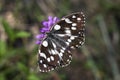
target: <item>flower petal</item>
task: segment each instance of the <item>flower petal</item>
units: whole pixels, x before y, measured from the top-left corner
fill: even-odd
[[[47,27],[48,26],[48,22],[47,21],[43,21],[42,24],[43,26]]]
[[[49,20],[48,25],[49,30],[52,25],[53,27],[53,21],[50,21]]]
[[[53,18],[53,23],[55,23],[59,21],[60,20],[56,17]]]
[[[48,20],[52,20],[54,18],[52,16],[48,16]]]
[[[36,36],[36,39],[39,39],[44,38],[45,35],[44,34],[40,34]]]
[[[41,44],[41,41],[36,40],[38,41],[34,42],[37,44]]]
[[[45,27],[41,29],[40,32],[44,33],[45,32],[50,31],[48,30],[50,29]]]

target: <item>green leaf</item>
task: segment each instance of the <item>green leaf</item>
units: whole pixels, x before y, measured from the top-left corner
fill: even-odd
[[[0,76],[0,80],[6,80],[4,74],[1,73]]]
[[[9,24],[8,25],[8,21],[7,23],[3,18],[2,20],[2,24],[4,28],[4,29],[8,36],[11,41],[14,41],[15,39],[14,31],[13,30]]]
[[[7,49],[5,48],[7,48],[6,45],[5,41],[0,40],[0,57],[5,54]]]
[[[27,74],[28,73],[28,69],[27,66],[26,66],[22,63],[18,62],[17,65],[17,66],[20,71],[25,71],[23,72]]]
[[[35,74],[31,74],[28,76],[28,80],[42,80],[35,75]]]
[[[30,35],[30,33],[23,31],[18,32],[16,34],[16,38],[23,38],[31,36]]]

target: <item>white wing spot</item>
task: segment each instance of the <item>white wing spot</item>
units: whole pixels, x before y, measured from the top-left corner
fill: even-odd
[[[80,40],[79,44],[83,43],[81,42]]]
[[[80,44],[83,45],[85,43],[83,42]]]
[[[65,20],[64,16],[61,20]]]
[[[76,27],[71,27],[72,30],[76,30]]]
[[[45,53],[40,53],[40,56],[45,58],[46,60],[46,56]]]
[[[71,19],[65,18],[65,22],[67,23],[71,23],[73,22],[69,20]]]
[[[83,12],[80,13],[83,14]]]
[[[54,57],[52,56],[50,57],[52,61],[54,61]]]
[[[54,70],[54,68],[51,68],[51,70]]]
[[[85,37],[84,33],[83,36],[84,37]]]
[[[39,53],[42,51],[38,50]]]
[[[69,30],[65,30],[65,31],[67,34],[71,34],[71,31]]]
[[[81,32],[78,32],[78,34],[81,34]]]
[[[61,58],[63,55],[63,53],[60,53]]]
[[[70,47],[73,49],[76,47],[72,46]]]
[[[57,53],[53,50],[51,50],[52,54],[55,55]]]
[[[47,61],[50,62],[50,58],[47,58]]]
[[[83,16],[84,17],[85,17],[84,13]]]
[[[65,67],[65,65],[62,65],[62,67]]]
[[[81,26],[85,26],[85,23],[84,23],[82,24],[81,25]]]
[[[70,39],[73,40],[76,38],[73,36],[71,36]]]
[[[61,52],[64,53],[64,50],[61,49]]]
[[[81,18],[77,18],[77,20],[81,20]]]
[[[78,47],[78,45],[75,46]]]
[[[74,16],[73,14],[72,18],[76,18],[75,14]]]
[[[57,61],[58,64],[61,64],[59,63],[61,62]]]
[[[72,23],[72,26],[77,26],[77,24],[76,23]]]
[[[71,42],[71,39],[66,40],[69,42]]]
[[[71,60],[67,59],[67,63],[68,62]]]
[[[48,45],[48,42],[47,41],[43,41],[42,45],[45,47],[49,46]]]
[[[81,21],[84,23],[85,23],[85,21]]]
[[[58,36],[63,37],[66,35],[64,34],[57,34]]]
[[[66,42],[67,45],[69,45],[69,42]]]
[[[40,60],[40,64],[41,63],[44,61]]]
[[[46,68],[48,66],[45,64],[42,65]]]
[[[55,25],[54,28],[56,30],[58,30],[62,27],[59,25]]]
[[[71,53],[70,49],[69,51],[68,49],[68,53]]]
[[[69,30],[71,28],[65,27],[65,29]]]
[[[62,47],[63,50],[66,50],[64,49],[66,48]]]
[[[41,69],[38,70],[41,72]]]
[[[72,58],[71,54],[70,56],[69,54],[69,58]]]

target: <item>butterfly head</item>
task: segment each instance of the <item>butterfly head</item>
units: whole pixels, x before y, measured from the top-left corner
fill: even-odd
[[[43,21],[42,24],[43,26],[40,30],[40,34],[37,35],[36,38],[37,39],[36,44],[41,44],[41,42],[45,37],[47,32],[48,33],[49,33],[51,28],[55,23],[59,21],[59,18],[55,17],[49,16],[47,21]]]

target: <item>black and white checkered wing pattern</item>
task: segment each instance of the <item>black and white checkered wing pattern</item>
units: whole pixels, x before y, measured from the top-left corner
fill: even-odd
[[[66,44],[69,44],[67,45],[71,48],[77,48],[81,46],[85,41],[85,21],[84,14],[81,12],[77,13],[75,13],[68,16],[62,18],[60,22],[59,22],[53,27],[54,29],[52,30],[55,30],[54,33],[56,36],[61,37],[59,38],[64,40]]]
[[[41,72],[47,72],[55,69],[55,68],[67,66],[71,61],[72,57],[71,49],[77,48],[81,46],[82,45],[83,45],[85,38],[84,32],[85,22],[84,14],[81,12],[77,13],[74,13],[65,17],[64,17],[52,27],[51,31],[47,34],[46,34],[47,36],[43,41],[41,45],[40,46],[38,57],[38,61],[39,67]]]

